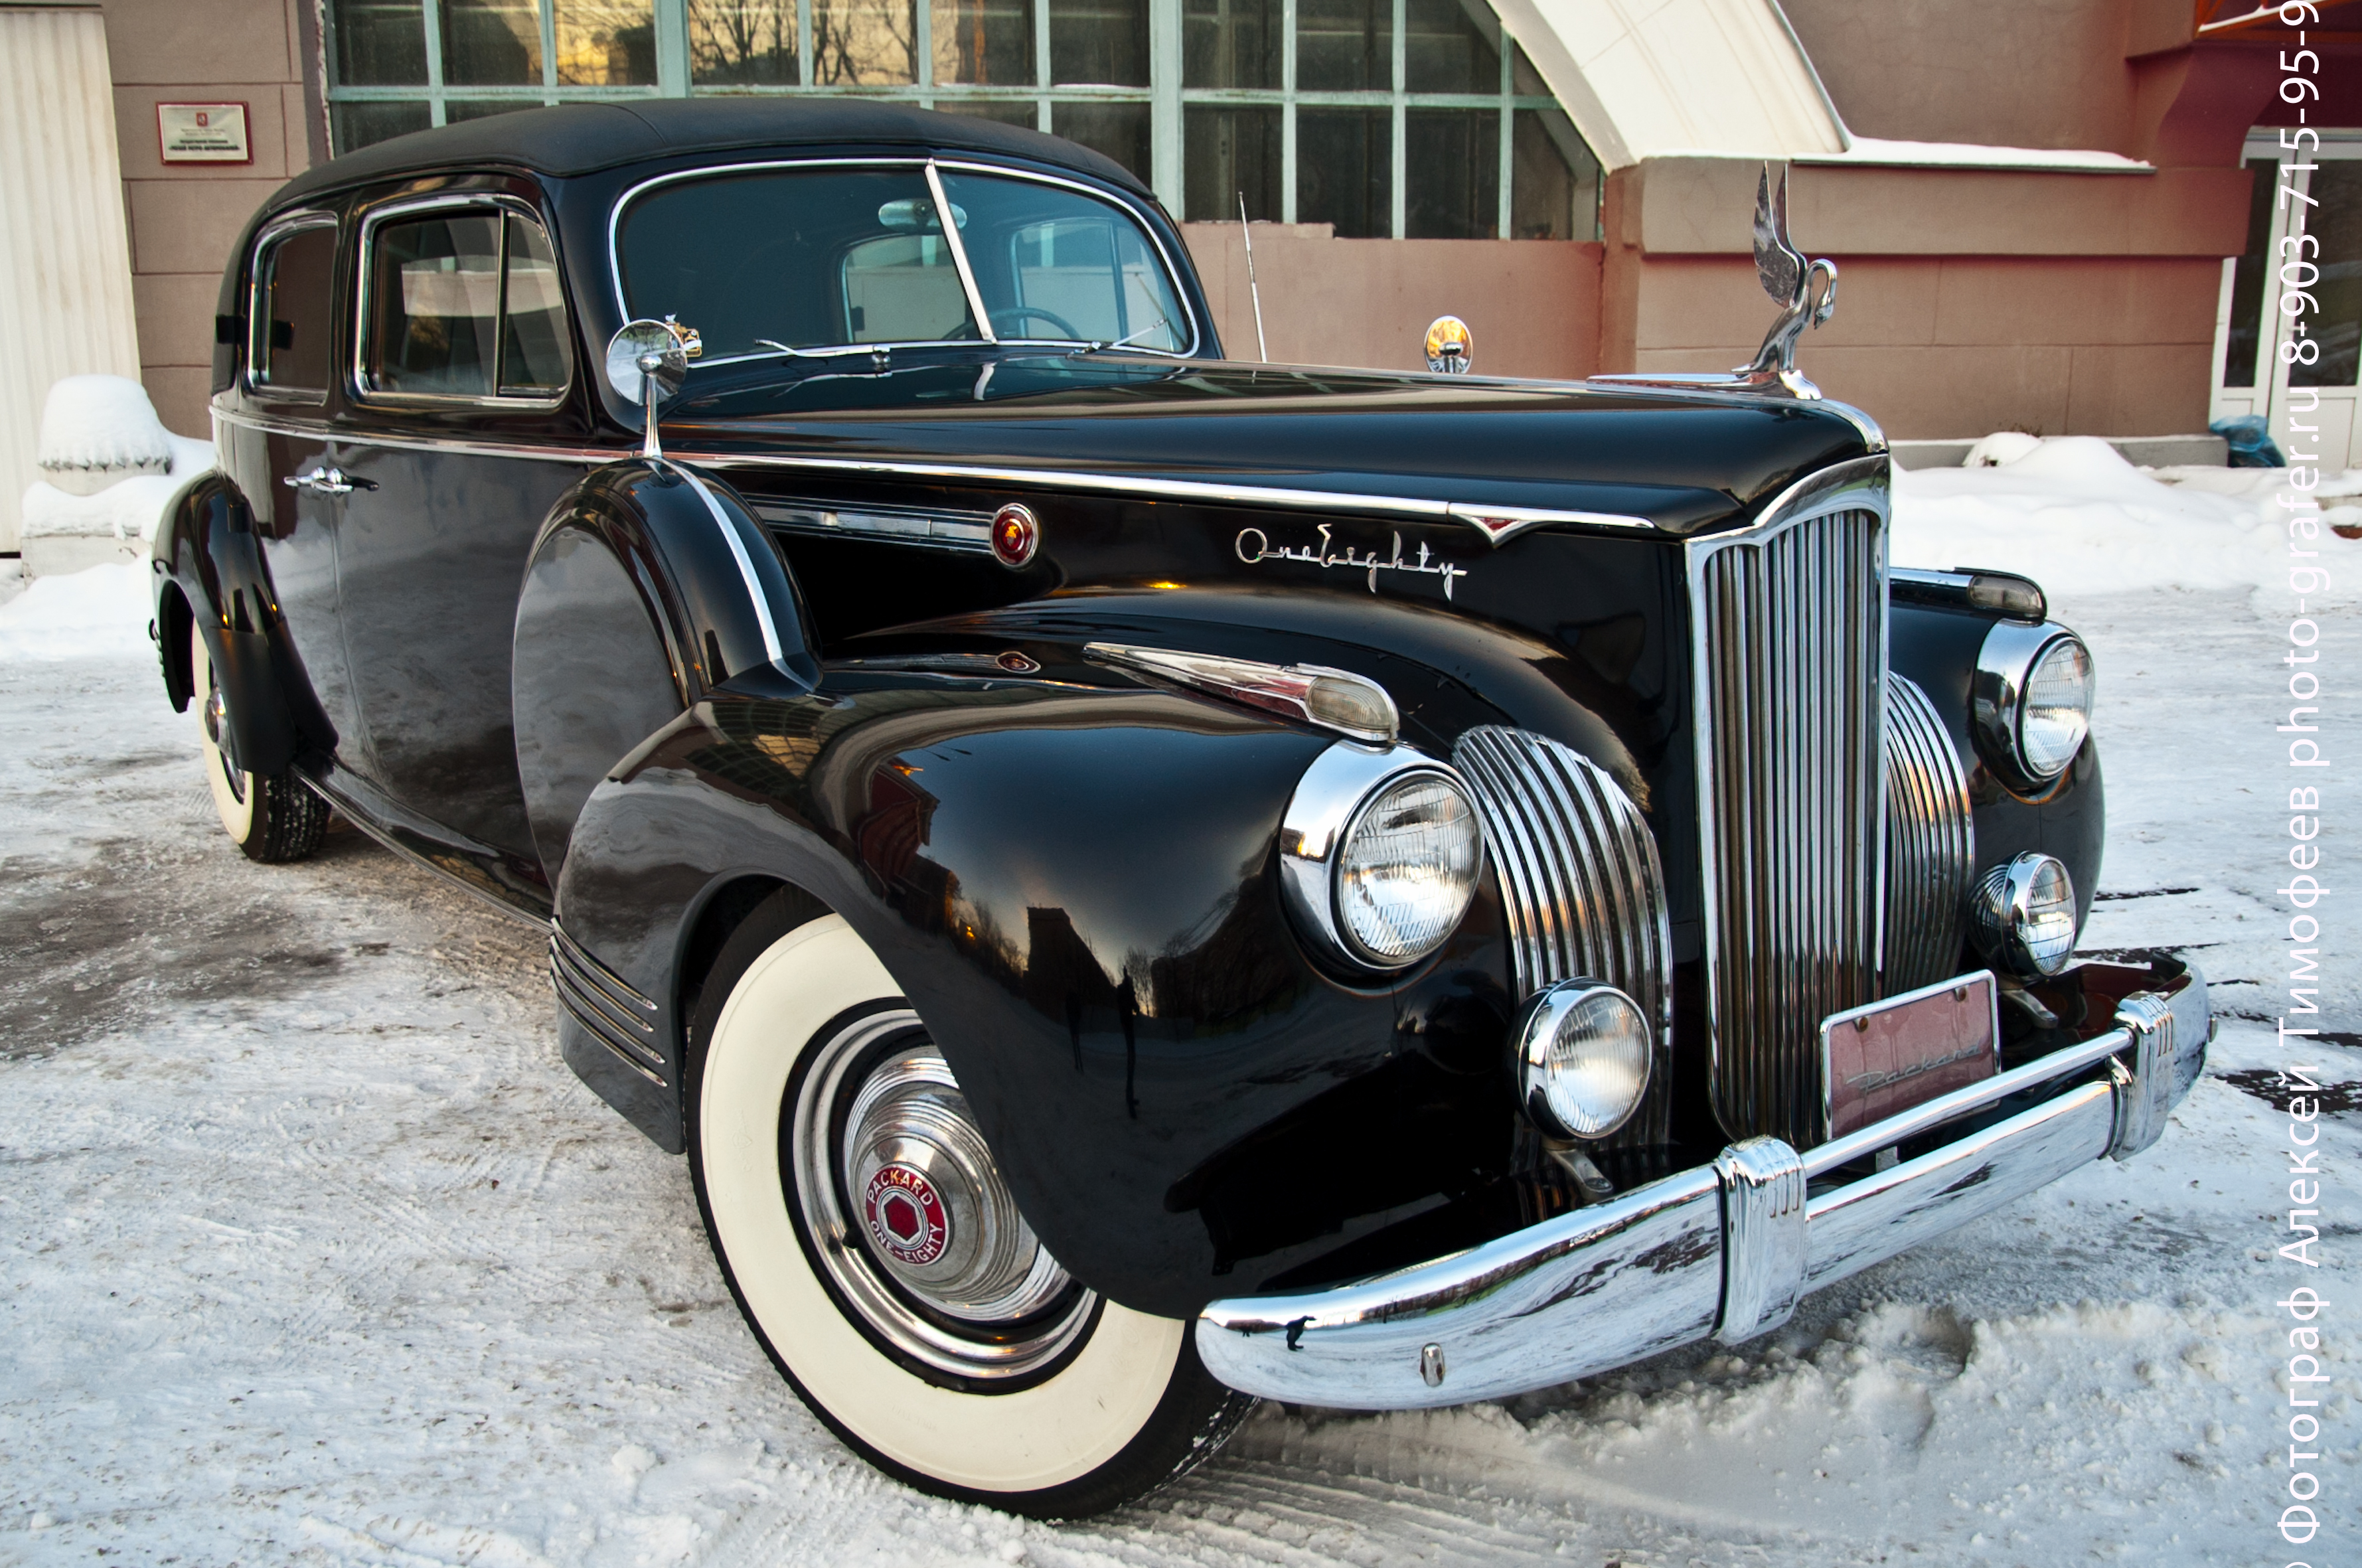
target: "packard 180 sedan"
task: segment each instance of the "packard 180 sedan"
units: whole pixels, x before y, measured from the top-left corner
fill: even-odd
[[[1785,1323],[1801,1297],[2095,1160],[2146,1149],[2200,1069],[2212,1027],[2202,979],[2183,961],[2073,962],[2103,852],[2091,657],[2023,577],[1889,567],[1889,455],[1878,427],[1796,373],[1796,337],[1834,304],[1835,269],[1794,251],[1773,181],[1758,213],[1759,263],[1783,310],[1757,363],[1727,376],[1547,383],[1473,376],[1456,323],[1430,333],[1434,374],[1280,367],[1227,359],[1175,224],[1126,171],[1046,135],[879,105],[721,100],[554,107],[418,133],[316,167],[269,200],[225,274],[212,386],[221,466],[179,496],[154,546],[156,626],[171,700],[200,709],[209,777],[228,834],[259,862],[311,852],[331,812],[547,932],[564,1060],[624,1118],[688,1163],[715,1255],[752,1331],[798,1394],[854,1451],[915,1486],[1043,1516],[1111,1507],[1210,1453],[1259,1397],[1350,1409],[1450,1405],[1564,1382],[1705,1338],[1737,1344]]]

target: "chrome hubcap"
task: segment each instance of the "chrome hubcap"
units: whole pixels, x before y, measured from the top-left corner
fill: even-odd
[[[245,799],[245,779],[243,774],[231,767],[227,756],[221,749],[221,739],[226,724],[226,707],[225,696],[209,666],[206,672],[208,690],[201,708],[201,723],[207,744],[214,749],[215,763],[232,797],[242,804]]]
[[[797,1200],[813,1245],[841,1299],[894,1347],[940,1371],[967,1379],[1012,1378],[1039,1369],[1075,1344],[1097,1304],[1043,1246],[1019,1211],[946,1063],[907,1009],[861,1018],[819,1047],[792,1107],[790,1151]]]

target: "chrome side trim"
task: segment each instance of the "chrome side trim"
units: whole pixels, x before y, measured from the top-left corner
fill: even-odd
[[[550,926],[549,955],[553,988],[566,1011],[642,1077],[657,1085],[664,1085],[665,1056],[657,1041],[657,1005],[597,961],[553,921]]]
[[[1091,641],[1084,646],[1084,657],[1156,683],[1209,694],[1287,717],[1372,746],[1393,746],[1400,735],[1399,712],[1390,694],[1378,682],[1354,673],[1328,667],[1303,665],[1285,666],[1139,646]],[[1338,717],[1329,698],[1341,688],[1350,698],[1358,698],[1357,712],[1379,722],[1363,725]]]
[[[813,502],[779,502],[749,496],[749,506],[768,528],[813,536],[853,537],[901,544],[921,545],[967,553],[991,554],[991,513],[924,510],[881,505],[853,508]]]
[[[1591,978],[1610,984],[1639,1003],[1654,1035],[1650,1089],[1639,1110],[1606,1146],[1648,1146],[1668,1139],[1672,1097],[1672,957],[1668,895],[1655,840],[1637,805],[1606,772],[1567,746],[1529,731],[1481,725],[1465,732],[1454,746],[1451,760],[1471,790],[1501,889],[1518,1001],[1564,979]]]
[[[1880,455],[1837,465],[1795,482],[1746,530],[1691,540],[1685,545],[1692,612],[1694,748],[1700,823],[1711,1098],[1720,1124],[1730,1136],[1772,1135],[1805,1148],[1819,1137],[1818,1029],[1822,1018],[1874,999],[1878,979],[1884,847],[1885,530],[1889,512],[1890,460]]]
[[[2127,1100],[2170,1105],[2197,1073],[2208,1017],[2203,981],[2193,968],[2170,997],[2136,992],[2107,1032],[1803,1155],[1773,1138],[1743,1141],[1717,1160],[1445,1258],[1328,1290],[1218,1300],[1202,1310],[1195,1329],[1198,1353],[1215,1377],[1248,1394],[1337,1408],[1417,1408],[1500,1397],[1593,1375],[1712,1334],[1734,1343],[1783,1321],[1797,1298],[1985,1214],[2112,1150]],[[1807,1197],[1806,1181],[2031,1089],[2050,1098],[1894,1165]],[[2136,1052],[2137,1021],[2164,1009],[2176,1021],[2155,1054]],[[2075,1081],[2092,1067],[2131,1050],[2136,1063],[2105,1081]]]
[[[1736,1345],[1787,1323],[1801,1295],[1806,1262],[1807,1190],[1803,1163],[1793,1147],[1775,1138],[1750,1138],[1726,1149],[1714,1164],[1722,1194],[1724,1226],[1724,1264],[1721,1309],[1715,1336],[1723,1342]]]
[[[682,476],[701,498],[713,518],[738,569],[759,624],[767,658],[775,666],[784,668],[785,654],[767,599],[737,527],[710,487],[691,469],[678,463],[666,465]]]
[[[855,474],[1030,486],[1146,498],[1347,514],[1376,514],[1429,523],[1459,522],[1475,525],[1468,513],[1494,513],[1465,503],[1363,493],[1229,484],[1078,470],[736,452],[673,450],[668,457],[717,469],[774,469],[827,474]],[[596,466],[637,454],[637,447],[584,447],[496,443],[344,430],[324,420],[308,424],[266,417],[215,403],[212,413],[221,422],[270,433],[358,443]],[[1656,525],[1643,518],[1578,513],[1534,513],[1532,525],[1656,529]]]
[[[1448,515],[1474,526],[1491,543],[1496,547],[1530,529],[1553,524],[1567,524],[1588,527],[1655,531],[1657,525],[1647,519],[1625,514],[1509,507],[1479,506],[1473,503],[1451,502],[1446,506]]]
[[[1940,717],[1921,688],[1904,676],[1889,673],[1884,733],[1887,812],[1882,994],[1891,996],[1935,984],[1956,972],[1966,933],[1968,905],[1975,866],[1974,831],[1967,776]]]

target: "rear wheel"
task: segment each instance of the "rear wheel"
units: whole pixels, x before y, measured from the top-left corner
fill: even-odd
[[[800,1397],[841,1439],[877,1467],[931,1493],[1040,1517],[1076,1517],[1109,1509],[1193,1467],[1224,1441],[1253,1402],[1215,1382],[1198,1361],[1186,1322],[1132,1312],[1087,1290],[1043,1247],[1017,1209],[952,1074],[918,1016],[871,952],[841,919],[786,892],[756,908],[724,947],[701,991],[692,1032],[701,1066],[692,1087],[689,1144],[698,1195],[716,1255],[747,1322]]]
[[[303,859],[317,850],[326,835],[330,807],[292,771],[264,778],[236,768],[219,744],[227,723],[227,706],[201,631],[191,625],[190,668],[193,692],[199,706],[204,763],[216,810],[225,830],[248,857],[259,862],[276,863]]]

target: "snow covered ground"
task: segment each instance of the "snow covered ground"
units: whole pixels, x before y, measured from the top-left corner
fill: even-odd
[[[2213,1063],[2158,1147],[2125,1166],[2103,1165],[1809,1302],[1791,1328],[1731,1355],[1703,1349],[1506,1404],[1377,1418],[1265,1407],[1215,1464],[1138,1507],[1081,1527],[1042,1527],[912,1495],[853,1461],[794,1401],[744,1331],[705,1250],[685,1174],[581,1088],[557,1059],[539,937],[345,831],[306,865],[249,865],[215,828],[191,717],[170,712],[154,673],[137,568],[43,580],[0,608],[0,1562],[469,1564],[1293,1564],[1560,1561],[1594,1565],[2261,1562],[2285,1477],[2273,1307],[2298,1272],[2272,1253],[2287,1182],[2279,1118],[2243,1077],[2270,1065],[2284,826],[2279,751],[2285,599],[2258,496],[2171,489],[2087,461],[2063,474],[1956,470],[1904,477],[1897,558],[2028,569],[2095,648],[2110,796],[2111,851],[2087,947],[2191,946],[2229,1016]],[[2362,1122],[2349,1109],[2327,1121],[2330,1321],[2325,1495],[2355,1518],[2353,1181]],[[2325,732],[2341,756],[2362,744],[2362,631],[2350,609],[2324,614]],[[2324,1077],[2362,1078],[2362,1001],[2350,939],[2329,954]],[[2359,801],[2333,792],[2327,865],[2350,864]],[[2327,551],[2362,586],[2362,545],[2330,538]]]

